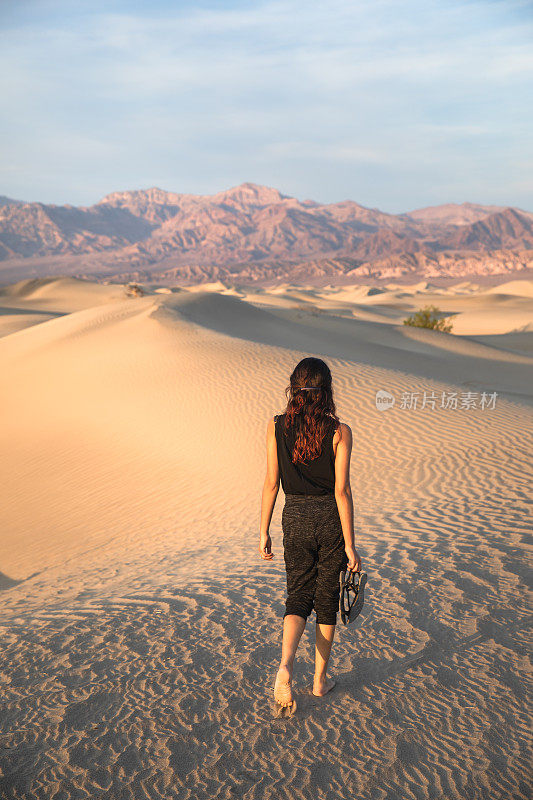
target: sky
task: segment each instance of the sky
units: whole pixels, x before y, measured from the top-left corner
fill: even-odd
[[[156,186],[169,191],[210,195],[247,181],[271,186],[288,195],[327,203],[349,199],[393,214],[448,202],[475,202],[533,209],[533,0],[270,0],[245,2],[78,0],[0,0],[0,193],[20,200],[89,206],[111,192]]]

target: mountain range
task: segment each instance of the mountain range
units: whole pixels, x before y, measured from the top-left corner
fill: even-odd
[[[245,183],[213,195],[177,194],[156,188],[111,193],[90,207],[28,203],[0,196],[0,280],[55,274],[90,275],[100,277],[194,282],[209,279],[239,279],[247,281],[342,276],[388,278],[414,275],[428,277],[498,274],[533,268],[533,214],[517,208],[466,203],[435,206],[393,215],[349,200],[328,204],[296,199],[270,187]]]

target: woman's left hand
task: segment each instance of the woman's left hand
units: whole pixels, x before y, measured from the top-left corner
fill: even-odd
[[[268,534],[261,534],[260,539],[259,551],[262,558],[266,560],[270,560],[275,556],[271,551],[272,543],[270,535]]]

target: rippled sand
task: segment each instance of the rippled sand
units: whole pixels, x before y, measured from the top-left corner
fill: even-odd
[[[430,286],[324,289],[284,286],[255,293],[221,285],[127,297],[124,287],[53,278],[0,289],[1,506],[0,613],[0,799],[253,798],[490,800],[528,797],[531,784],[530,535],[529,472],[531,458],[533,302],[530,281],[518,281],[488,290],[465,283],[442,291]],[[285,582],[281,536],[282,490],[271,523],[275,560],[262,563],[257,551],[267,420],[284,408],[284,389],[293,366],[306,355],[323,356],[333,371],[338,414],[353,430],[352,480],[357,545],[368,579],[365,608],[356,625],[338,627],[330,668],[338,684],[324,699],[311,696],[314,617],[307,625],[293,679],[299,708],[289,721],[272,717],[272,687],[279,657]],[[401,319],[428,301],[457,315],[458,336],[404,327]],[[452,392],[474,396],[477,408],[440,408],[440,398]],[[374,396],[380,388],[394,395],[394,408],[378,412]],[[479,409],[481,392],[497,393],[494,408]],[[435,392],[436,407],[419,407],[423,392]],[[417,408],[402,408],[402,399],[418,392]]]

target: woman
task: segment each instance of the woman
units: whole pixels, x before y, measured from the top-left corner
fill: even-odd
[[[360,571],[361,560],[354,546],[353,521],[353,504],[349,474],[352,439],[351,428],[336,417],[330,368],[321,359],[310,357],[299,362],[290,377],[290,385],[285,389],[288,400],[285,412],[270,419],[267,429],[267,471],[262,496],[260,541],[259,550],[264,561],[274,558],[269,527],[281,480],[285,501],[282,516],[284,555],[287,578],[287,595],[284,613],[282,655],[274,686],[274,700],[281,706],[296,710],[291,687],[293,666],[297,648],[308,618],[314,606],[316,613],[315,671],[312,694],[323,697],[336,683],[326,676],[339,606],[340,572],[347,567]]]

